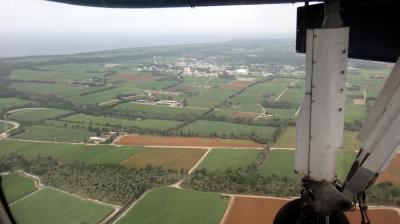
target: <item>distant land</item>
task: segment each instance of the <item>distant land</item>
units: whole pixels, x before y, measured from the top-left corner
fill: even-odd
[[[0,33],[0,58],[28,56],[53,55],[83,53],[97,51],[110,50],[122,48],[139,47],[164,46],[168,45],[183,44],[208,43],[213,42],[223,42],[235,39],[294,39],[294,35],[290,34],[227,34],[223,35],[203,34],[141,34],[89,33],[24,33],[13,34],[5,33]]]

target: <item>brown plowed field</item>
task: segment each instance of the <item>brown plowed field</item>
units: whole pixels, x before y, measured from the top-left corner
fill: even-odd
[[[187,149],[181,148],[177,149],[171,148],[149,148],[136,153],[131,156],[126,160],[122,161],[121,164],[129,168],[143,168],[147,166],[147,165],[160,166],[165,169],[171,169],[178,170],[182,168],[189,171],[204,154],[208,150],[204,149]]]
[[[379,176],[376,182],[376,183],[380,183],[388,181],[400,185],[400,155],[398,154],[396,154],[394,158],[390,163],[386,170],[382,173]]]
[[[233,114],[233,118],[242,118],[251,119],[257,117],[259,114],[260,116],[260,113],[248,112],[238,112],[240,111],[236,112]]]
[[[256,148],[260,148],[264,145],[250,141],[246,140],[226,139],[211,138],[189,137],[166,137],[162,136],[140,135],[128,135],[122,137],[115,142],[115,144],[126,145],[137,145],[160,146],[175,146],[200,147],[227,147],[227,148],[231,147]]]
[[[233,204],[227,216],[226,220],[223,224],[272,224],[275,216],[278,211],[282,206],[288,202],[288,200],[284,199],[254,198],[255,197],[234,197]],[[368,212],[370,218],[372,223],[381,224],[400,224],[400,217],[398,212],[392,209],[386,209],[382,208],[376,209],[371,208]],[[346,214],[351,224],[360,224],[360,217],[358,212],[350,212]]]
[[[154,80],[155,78],[155,77],[147,75],[143,75],[125,74],[115,74],[111,76],[114,79],[120,80],[133,81],[147,81]]]
[[[237,80],[230,82],[223,86],[225,87],[222,88],[229,89],[241,89],[246,87],[252,83],[253,82],[245,81],[240,81]]]

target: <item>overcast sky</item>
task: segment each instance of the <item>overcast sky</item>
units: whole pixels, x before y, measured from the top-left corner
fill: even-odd
[[[291,4],[275,5],[241,6],[215,7],[179,8],[157,9],[112,9],[89,7],[75,6],[64,4],[50,2],[42,0],[1,0],[0,5],[0,28],[2,32],[88,32],[106,32],[129,33],[141,32],[150,33],[259,33],[294,34],[295,30],[295,22],[296,6]]]
[[[288,4],[278,5],[238,6],[181,8],[149,9],[113,9],[77,6],[51,2],[43,0],[0,0],[0,57],[39,54],[50,54],[69,53],[137,46],[203,42],[221,41],[244,38],[294,38],[295,34],[296,9],[297,5]],[[201,34],[205,38],[200,38]],[[100,36],[100,34],[109,36]]]

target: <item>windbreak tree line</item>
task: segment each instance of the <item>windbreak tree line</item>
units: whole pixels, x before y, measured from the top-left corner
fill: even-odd
[[[43,184],[57,188],[86,197],[113,204],[122,205],[134,199],[138,198],[147,190],[154,187],[162,185],[168,185],[176,182],[184,176],[184,172],[175,170],[166,170],[159,167],[148,166],[142,169],[129,169],[123,166],[115,164],[90,164],[79,162],[67,163],[63,163],[50,157],[39,157],[29,160],[17,154],[13,153],[0,158],[0,172],[16,170],[21,170],[39,176]]]

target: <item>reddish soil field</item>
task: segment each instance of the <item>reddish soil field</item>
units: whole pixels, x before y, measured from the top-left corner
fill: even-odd
[[[113,144],[126,145],[136,145],[159,146],[185,146],[189,148],[192,147],[223,147],[230,148],[228,147],[236,148],[234,147],[249,148],[262,148],[263,145],[251,141],[245,140],[225,139],[211,138],[189,137],[167,137],[161,136],[139,135],[128,135],[120,138]]]
[[[155,77],[147,75],[143,75],[125,74],[114,74],[116,75],[112,75],[111,77],[118,80],[135,81],[147,81],[154,80],[155,78]]]
[[[147,165],[160,166],[166,169],[170,169],[179,170],[182,168],[186,170],[190,170],[203,155],[206,151],[206,149],[182,149],[184,148],[176,149],[164,148],[160,149],[156,148],[149,148],[151,149],[146,149],[132,155],[126,160],[121,162],[121,164],[129,168],[143,168],[147,166]]]
[[[272,224],[275,216],[278,211],[282,206],[288,202],[288,200],[284,199],[255,198],[249,197],[235,197],[231,203],[233,203],[232,207],[228,213],[224,224],[246,224],[250,223],[255,224]],[[381,224],[400,224],[400,215],[396,210],[388,208],[388,209],[383,208],[375,209],[371,207],[368,213],[372,223]],[[361,224],[359,213],[357,212],[350,212],[346,214],[351,224]]]
[[[231,203],[233,203],[231,208],[224,223],[225,224],[272,224],[275,216],[278,211],[281,207],[287,203],[287,200],[283,199],[271,199],[263,198],[241,197],[235,197]]]
[[[248,112],[236,112],[233,114],[233,118],[242,118],[251,119],[258,116],[259,114],[260,113]]]
[[[240,81],[237,80],[230,82],[223,86],[225,87],[222,88],[229,89],[241,89],[246,87],[252,83],[253,82],[245,81]]]
[[[382,173],[379,176],[376,182],[376,183],[389,182],[400,185],[400,154],[396,154],[394,158],[390,163],[386,170]]]

